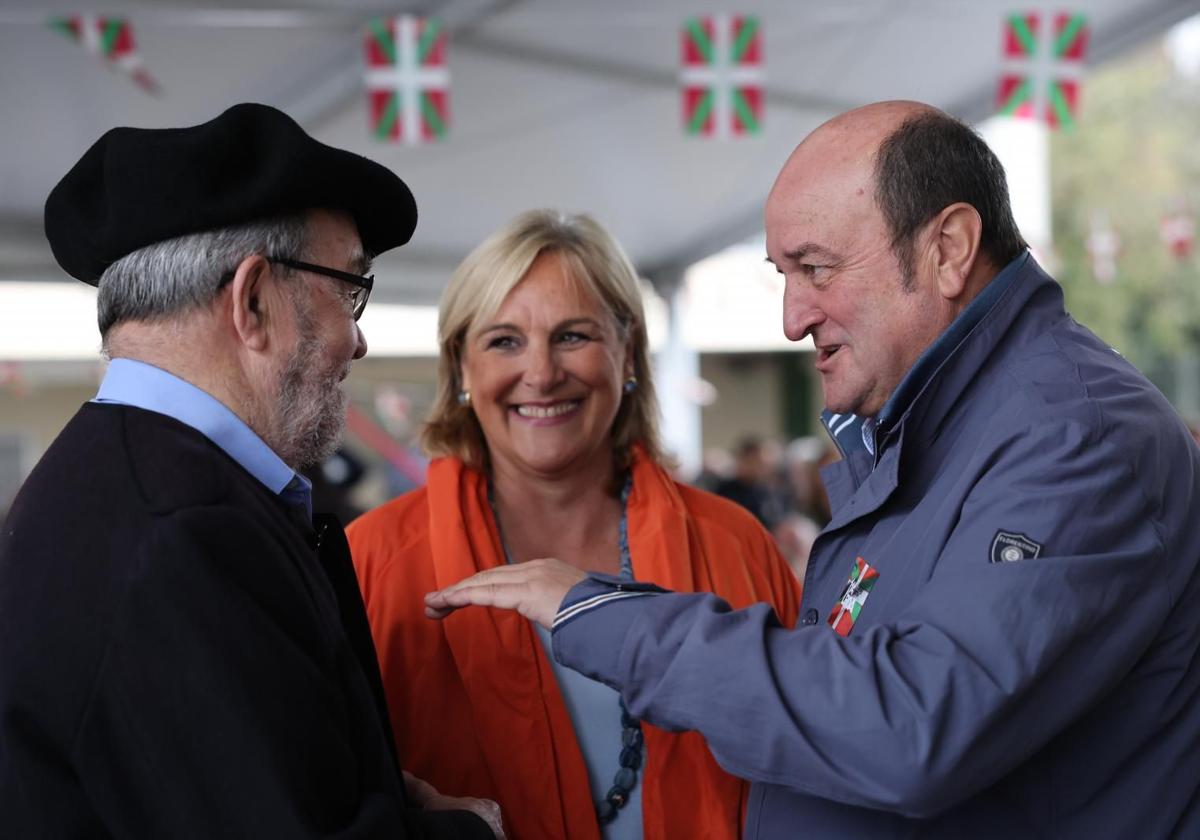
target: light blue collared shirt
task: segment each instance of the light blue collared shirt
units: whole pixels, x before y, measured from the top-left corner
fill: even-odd
[[[169,372],[140,361],[118,358],[110,363],[94,402],[128,405],[169,416],[195,429],[219,447],[271,491],[293,504],[303,504],[310,518],[312,514],[311,481],[293,470],[237,415],[213,396]]]

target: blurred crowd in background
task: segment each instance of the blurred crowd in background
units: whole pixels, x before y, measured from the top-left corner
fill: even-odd
[[[830,518],[829,502],[820,478],[820,469],[840,457],[832,442],[823,437],[804,436],[785,443],[769,437],[745,435],[731,449],[711,448],[705,452],[701,473],[681,479],[737,503],[751,512],[773,536],[782,554],[797,577],[802,581],[812,544]],[[320,466],[306,471],[314,486],[314,508],[334,513],[347,524],[371,506],[361,503],[358,491],[373,467],[345,446]],[[390,498],[416,487],[409,477],[385,462],[385,495]],[[1193,428],[1200,442],[1200,425]],[[409,457],[421,457],[413,451]]]
[[[710,449],[705,454],[703,470],[694,483],[703,488],[738,503],[754,514],[775,539],[781,552],[798,578],[802,580],[813,542],[830,517],[829,502],[819,475],[820,468],[840,457],[831,442],[815,437],[801,437],[784,444],[774,439],[751,435],[742,438],[732,450]]]

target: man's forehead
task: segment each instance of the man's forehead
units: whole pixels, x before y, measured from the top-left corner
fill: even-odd
[[[882,220],[875,198],[874,170],[879,138],[877,132],[866,130],[859,118],[849,117],[830,121],[817,129],[796,148],[781,170],[768,199],[766,213],[768,249],[776,259],[787,253],[793,253],[806,242],[818,243],[833,251],[853,248],[853,242],[873,234]]]
[[[769,237],[773,228],[814,227],[830,226],[843,229],[848,223],[863,224],[878,213],[873,190],[873,180],[869,177],[854,177],[845,173],[839,175],[813,170],[789,179],[782,179],[777,183],[768,200],[766,219]]]

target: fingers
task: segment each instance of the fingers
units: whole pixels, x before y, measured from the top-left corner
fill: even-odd
[[[456,610],[453,608],[436,608],[432,607],[427,603],[424,608],[425,616],[430,619],[439,620],[443,619]]]
[[[586,576],[582,571],[554,559],[539,559],[485,570],[444,589],[425,595],[425,610],[428,617],[435,619],[444,618],[456,609],[471,605],[495,607],[514,610],[546,627],[551,625],[558,606],[568,589]]]
[[[498,582],[482,579],[478,575],[440,591],[427,594],[425,598],[427,611],[432,610],[447,613],[459,608],[471,605],[500,607],[506,609],[516,609],[520,607],[529,588],[522,582]]]
[[[477,807],[470,809],[483,819],[492,830],[497,840],[505,840],[505,833],[503,827],[500,806],[495,801],[487,799],[476,799]]]
[[[417,807],[427,807],[429,803],[440,796],[436,788],[430,784],[406,771],[402,771],[407,795]]]
[[[445,795],[437,795],[424,806],[427,810],[464,810],[469,811],[482,819],[492,831],[497,840],[504,840],[505,836],[499,804],[492,800],[472,797],[457,797]]]
[[[432,617],[443,617],[457,608],[471,604],[491,606],[507,606],[498,602],[476,599],[497,598],[497,591],[489,588],[501,585],[526,585],[536,571],[536,565],[545,561],[534,560],[527,563],[508,565],[479,572],[439,591],[428,593],[425,597],[427,615],[434,611],[441,614]],[[470,589],[473,593],[465,599],[460,593]]]

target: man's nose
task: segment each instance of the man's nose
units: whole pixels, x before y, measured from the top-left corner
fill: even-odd
[[[817,305],[810,290],[805,289],[802,284],[789,280],[785,286],[783,306],[783,332],[790,341],[800,341],[825,319],[825,314]]]
[[[367,342],[364,334],[356,322],[355,326],[356,334],[356,345],[354,354],[352,358],[356,360],[365,356],[367,351]]]

